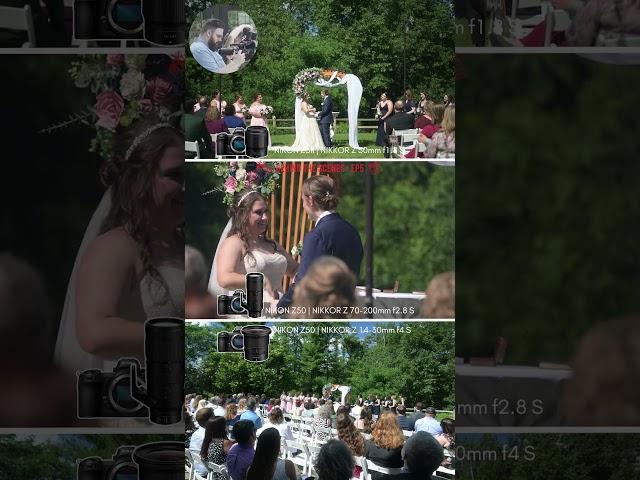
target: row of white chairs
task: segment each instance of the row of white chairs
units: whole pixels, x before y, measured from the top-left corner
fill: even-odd
[[[193,452],[187,448],[185,448],[185,472],[187,476],[187,480],[216,480],[216,474],[218,474],[224,478],[231,480],[226,465],[219,465],[212,462],[202,460],[201,456],[197,453]],[[199,474],[196,468],[196,464],[202,464],[206,466],[208,473],[206,478]]]

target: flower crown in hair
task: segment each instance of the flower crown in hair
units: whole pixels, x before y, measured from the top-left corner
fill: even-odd
[[[214,177],[221,177],[221,183],[202,194],[206,195],[217,191],[224,192],[223,203],[230,206],[233,205],[239,207],[249,194],[255,191],[266,197],[272,194],[278,188],[282,166],[281,162],[232,161],[228,163],[217,163],[213,164],[213,169]],[[246,189],[251,190],[243,194],[239,201],[235,204],[234,198],[237,193],[241,192]]]
[[[109,55],[79,55],[71,64],[69,73],[77,88],[90,90],[95,97],[94,105],[73,114],[66,120],[52,125],[39,132],[48,133],[79,123],[92,126],[96,133],[91,142],[90,151],[96,152],[105,159],[112,157],[115,132],[118,127],[126,128],[146,118],[157,118],[163,123],[180,114],[180,101],[184,92],[184,54],[169,55],[153,54],[111,54]],[[127,153],[126,158],[132,154],[131,148]]]
[[[131,145],[128,149],[125,154],[125,161],[128,161],[133,153],[137,148],[150,134],[159,129],[164,128],[173,128],[169,123],[160,123],[150,127],[134,138],[134,139]]]

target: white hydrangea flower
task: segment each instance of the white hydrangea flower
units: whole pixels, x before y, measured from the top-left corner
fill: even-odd
[[[120,90],[123,97],[128,100],[142,98],[146,84],[144,74],[136,70],[131,69],[123,75],[120,84]]]

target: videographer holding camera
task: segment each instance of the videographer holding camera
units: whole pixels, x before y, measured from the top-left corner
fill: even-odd
[[[198,63],[206,69],[214,73],[232,73],[238,70],[246,60],[244,51],[234,51],[234,53],[224,56],[219,53],[223,43],[225,25],[219,19],[211,19],[204,22],[199,35],[190,46],[191,53]]]

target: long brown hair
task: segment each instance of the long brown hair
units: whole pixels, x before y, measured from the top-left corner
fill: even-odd
[[[243,242],[245,254],[253,258],[253,256],[250,251],[249,242],[248,220],[254,203],[259,200],[263,200],[268,205],[267,200],[257,191],[246,189],[236,193],[233,197],[232,203],[228,210],[228,216],[231,218],[232,224],[229,236],[237,234]],[[269,227],[268,223],[264,235],[264,239],[273,246],[274,252],[277,252],[277,243],[272,240],[268,237]]]
[[[401,447],[404,443],[404,436],[395,414],[391,412],[385,412],[380,415],[372,430],[372,440],[377,446],[386,449],[396,449]]]
[[[360,417],[363,422],[363,426],[362,431],[365,433],[371,433],[372,431],[373,425],[372,412],[371,408],[367,405],[362,407]]]
[[[356,428],[354,423],[348,413],[339,413],[336,418],[336,425],[338,433],[338,438],[346,443],[350,448],[355,456],[362,456],[364,453],[364,439],[361,433]]]
[[[100,234],[121,226],[140,246],[140,254],[144,272],[167,289],[166,284],[152,263],[149,230],[150,221],[147,206],[153,195],[152,184],[159,167],[159,163],[165,152],[170,147],[183,148],[184,136],[182,132],[168,125],[157,128],[145,135],[145,131],[160,124],[156,118],[137,123],[134,127],[117,133],[113,147],[114,154],[101,168],[101,179],[103,184],[111,188],[112,206],[101,228]],[[138,142],[137,146],[126,156],[134,142]],[[178,235],[182,235],[182,230],[177,230]]]

